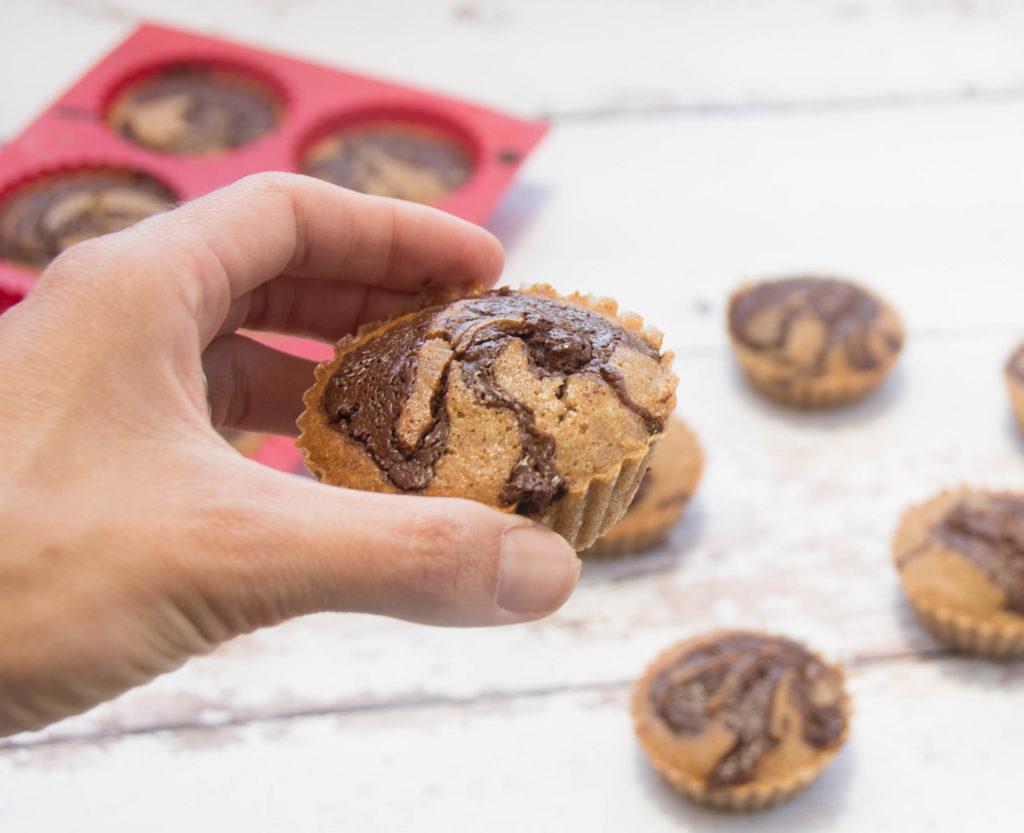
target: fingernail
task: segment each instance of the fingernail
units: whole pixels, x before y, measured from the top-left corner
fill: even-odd
[[[579,577],[581,562],[565,539],[539,524],[515,527],[505,532],[502,539],[499,577],[496,599],[498,606],[508,611],[520,613],[541,613],[554,610],[564,602]]]

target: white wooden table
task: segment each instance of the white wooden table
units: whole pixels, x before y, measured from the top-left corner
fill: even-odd
[[[359,830],[514,830],[1019,831],[1024,715],[1024,662],[999,664],[949,655],[916,625],[903,602],[889,560],[888,542],[902,507],[950,484],[1024,486],[1024,443],[1012,425],[999,370],[1024,327],[1024,4],[1006,0],[685,0],[384,2],[255,0],[1,0],[0,5],[0,137],[9,136],[144,18],[181,25],[549,119],[555,125],[489,223],[508,248],[508,282],[536,281],[613,296],[661,327],[677,356],[680,411],[700,433],[709,461],[697,499],[665,545],[645,556],[586,565],[578,590],[562,611],[544,622],[496,631],[432,629],[365,616],[321,615],[253,634],[86,715],[0,743],[0,831]],[[792,803],[763,815],[736,818],[698,810],[660,784],[636,749],[626,707],[631,683],[658,651],[685,635],[724,625],[746,625],[794,635],[849,665],[857,712],[850,743],[821,781]],[[741,279],[798,270],[853,275],[880,289],[904,314],[911,335],[898,371],[876,396],[844,411],[799,415],[765,403],[747,390],[731,364],[722,328],[726,293]]]

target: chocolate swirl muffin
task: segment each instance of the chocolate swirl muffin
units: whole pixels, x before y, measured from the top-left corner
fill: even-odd
[[[442,132],[425,126],[399,122],[375,122],[346,128],[329,134],[312,145],[304,156],[302,166],[303,173],[367,194],[397,198],[422,203],[433,203],[464,185],[473,173],[474,161],[467,149]]]
[[[579,555],[587,557],[608,557],[639,552],[655,546],[663,540],[680,517],[697,487],[703,467],[703,454],[696,437],[681,419],[673,416],[669,421],[664,438],[625,515],[604,535]]]
[[[260,138],[275,127],[280,117],[280,106],[276,97],[269,88],[243,73],[210,66],[186,64],[172,67],[132,85],[116,97],[108,111],[108,122],[112,129],[130,142],[165,153],[184,154],[219,153],[244,146]]]
[[[0,207],[0,258],[30,269],[40,270],[64,250],[79,241],[123,229],[146,217],[170,209],[176,197],[155,179],[139,172],[110,169],[97,169],[50,175],[31,182],[14,192]]]
[[[698,802],[725,809],[758,810],[777,804],[814,781],[846,740],[850,710],[839,667],[830,666],[793,640],[744,631],[721,631],[682,642],[657,658],[637,685],[632,702],[637,738],[658,772],[675,787]]]
[[[942,640],[964,650],[998,656],[1024,653],[1024,495],[980,490],[962,489],[943,493],[924,504],[908,510],[894,539],[894,558],[903,587],[919,619]]]
[[[1024,432],[1024,344],[1021,344],[1011,355],[1006,364],[1004,371],[1004,376],[1013,409],[1019,426]]]
[[[462,298],[440,300],[339,341],[334,359],[317,367],[315,384],[305,395],[299,442],[308,468],[325,483],[375,491],[464,497],[544,521],[580,550],[615,522],[628,506],[675,403],[670,354],[660,354],[660,334],[644,329],[637,316],[616,316],[614,303],[573,296],[563,299],[545,286],[523,290],[470,291]]]
[[[728,312],[729,333],[739,364],[753,385],[769,397],[793,406],[812,407],[838,405],[860,398],[880,383],[898,357],[905,337],[902,325],[896,312],[877,296],[850,282],[830,278],[800,277],[760,283],[742,288],[731,299]]]

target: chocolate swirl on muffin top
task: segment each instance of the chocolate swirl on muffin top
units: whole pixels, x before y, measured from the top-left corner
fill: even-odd
[[[654,711],[673,733],[686,737],[698,736],[719,722],[736,737],[735,743],[717,763],[707,783],[712,787],[747,783],[756,777],[759,762],[777,743],[775,712],[780,708],[779,688],[799,716],[801,737],[810,745],[823,750],[841,739],[846,725],[838,673],[791,640],[746,633],[730,633],[681,655],[653,681],[650,694]]]
[[[394,486],[404,491],[424,490],[434,477],[434,468],[446,449],[450,419],[445,400],[454,367],[460,368],[461,381],[483,407],[511,413],[518,428],[521,452],[500,495],[501,503],[523,514],[535,514],[566,493],[566,483],[553,464],[556,441],[539,427],[531,407],[505,390],[497,379],[497,364],[502,353],[514,339],[522,343],[530,370],[538,377],[565,380],[573,374],[591,374],[607,383],[624,406],[638,416],[649,435],[664,429],[664,420],[630,399],[621,370],[611,360],[620,344],[657,361],[660,353],[642,337],[590,310],[502,288],[448,304],[437,304],[394,320],[389,327],[345,353],[324,390],[322,402],[330,426],[361,445]]]
[[[184,65],[171,68],[130,88],[116,100],[108,117],[112,128],[133,143],[169,153],[191,154],[224,151],[250,144],[276,126],[279,116],[279,103],[270,91],[241,73],[204,66]]]
[[[936,543],[953,550],[980,568],[1005,595],[1005,609],[1024,616],[1024,497],[983,492],[974,492],[963,495],[946,513],[923,543],[903,555],[896,563],[901,568],[930,550],[931,546]]]
[[[123,229],[144,218],[171,209],[175,196],[158,182],[145,174],[114,170],[92,170],[50,176],[26,186],[13,194],[0,208],[0,258],[34,269],[42,269],[66,248],[79,241]]]
[[[885,327],[881,320],[882,306],[875,297],[854,284],[836,279],[802,277],[761,283],[740,292],[731,301],[728,318],[730,333],[737,342],[752,350],[767,353],[802,374],[814,376],[824,373],[830,360],[839,356],[852,370],[875,370],[902,346],[902,334],[895,328]]]
[[[436,131],[405,124],[380,124],[355,127],[329,135],[312,146],[305,156],[303,163],[303,173],[364,193],[425,203],[433,202],[462,186],[470,178],[474,165],[470,154],[453,141]]]

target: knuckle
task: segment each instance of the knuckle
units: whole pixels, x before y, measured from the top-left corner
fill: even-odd
[[[259,192],[275,194],[289,192],[300,178],[298,174],[276,171],[262,172],[248,175],[238,182],[241,187]]]
[[[480,564],[486,551],[477,545],[472,530],[472,506],[462,501],[451,501],[441,498],[429,498],[430,506],[423,507],[411,517],[410,542],[415,565],[415,579],[420,591],[448,593],[462,589],[477,582],[483,571]]]
[[[50,264],[47,271],[53,274],[58,274],[65,279],[94,272],[109,263],[109,259],[112,249],[112,243],[109,237],[105,235],[81,241],[66,249]]]
[[[298,196],[312,182],[311,178],[298,174],[278,171],[257,173],[244,178],[238,185],[243,196],[263,200],[269,204],[274,204],[292,216],[294,225],[294,238],[293,243],[294,253],[290,267],[294,268],[303,266],[308,253],[309,246],[303,214],[298,208]]]
[[[167,559],[176,575],[167,583],[177,588],[181,608],[199,636],[212,646],[232,636],[281,621],[280,588],[261,580],[277,550],[273,534],[265,522],[264,513],[253,503],[210,492],[199,502],[186,529],[179,529],[180,546]]]

